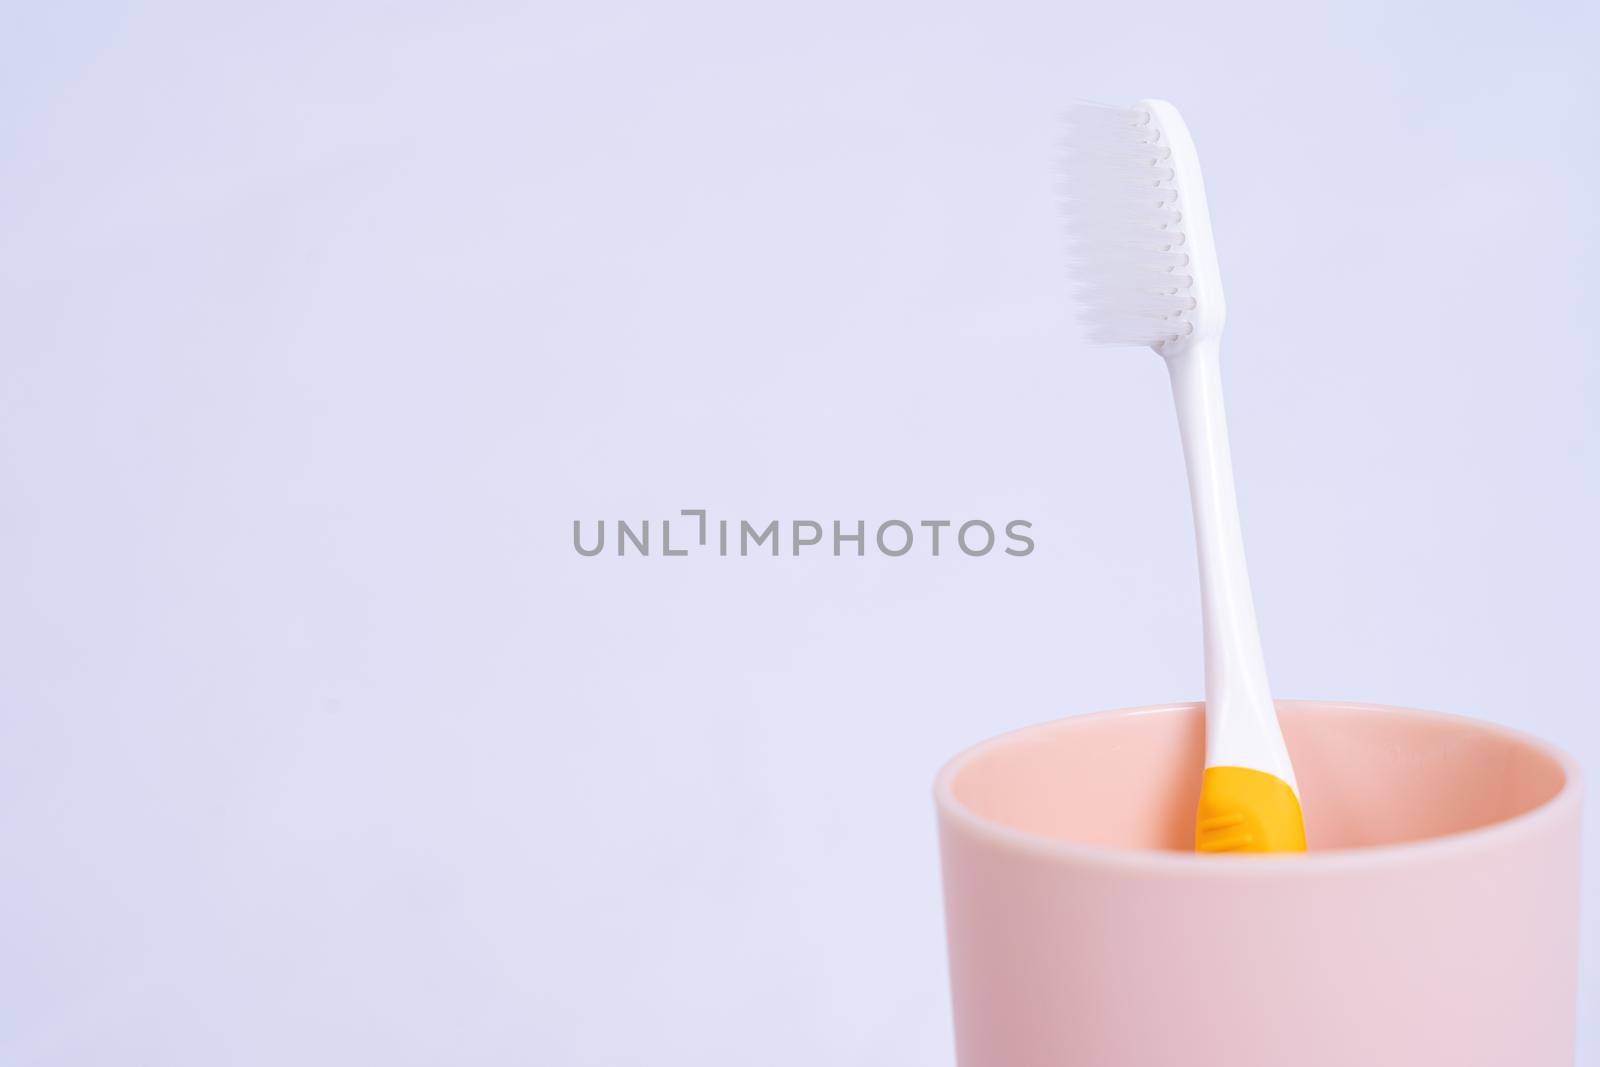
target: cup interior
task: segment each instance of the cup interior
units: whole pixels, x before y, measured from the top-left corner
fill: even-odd
[[[1454,716],[1366,705],[1280,700],[1279,717],[1296,770],[1310,847],[1315,851],[1355,849],[1425,840],[1479,829],[1529,813],[1555,798],[1568,783],[1569,771],[1560,754],[1537,741],[1490,724]],[[1204,755],[1204,706],[1185,704],[1068,718],[1000,737],[957,758],[941,777],[941,791],[973,815],[1009,828],[1057,840],[1127,849],[1190,851]]]

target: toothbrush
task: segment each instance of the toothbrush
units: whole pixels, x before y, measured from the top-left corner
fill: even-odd
[[[1206,756],[1196,820],[1195,849],[1202,853],[1304,851],[1305,838],[1297,784],[1270,694],[1247,573],[1224,415],[1219,356],[1225,306],[1199,163],[1190,134],[1177,110],[1165,101],[1147,100],[1131,107],[1080,105],[1070,110],[1066,167],[1068,227],[1084,322],[1094,342],[1149,346],[1165,359],[1176,406],[1191,495],[1199,561],[1205,650]]]

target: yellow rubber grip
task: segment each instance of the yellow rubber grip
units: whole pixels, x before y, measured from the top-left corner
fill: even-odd
[[[1302,812],[1294,791],[1286,782],[1272,774],[1248,768],[1225,766],[1205,768],[1196,820],[1195,849],[1202,853],[1247,852],[1298,852],[1306,849]]]

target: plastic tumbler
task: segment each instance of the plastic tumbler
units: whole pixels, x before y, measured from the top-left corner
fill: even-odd
[[[1202,856],[1190,852],[1204,743],[1203,705],[1179,704],[1078,716],[1022,730],[979,744],[946,765],[936,782],[956,1043],[961,1067],[1572,1067],[1574,1052],[1578,939],[1581,779],[1573,761],[1545,743],[1494,725],[1450,715],[1349,703],[1283,701],[1277,706],[1299,781],[1311,851],[1305,854]]]

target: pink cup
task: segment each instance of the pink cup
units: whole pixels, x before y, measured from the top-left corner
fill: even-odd
[[[1359,704],[1287,701],[1278,704],[1301,789],[1311,853],[1291,856],[1199,856],[1190,852],[1203,755],[1203,706],[1180,704],[1075,717],[1029,728],[979,744],[945,766],[936,783],[958,1062],[963,1067],[1569,1067],[1574,1057],[1578,937],[1581,776],[1566,755],[1528,736],[1461,717]]]

